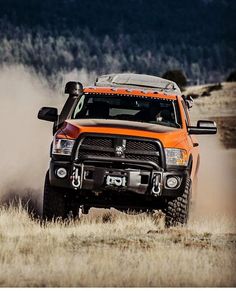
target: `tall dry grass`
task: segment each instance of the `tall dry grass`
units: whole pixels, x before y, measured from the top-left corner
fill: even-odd
[[[59,221],[42,225],[37,220],[33,220],[21,206],[17,208],[12,207],[8,208],[2,207],[0,211],[0,286],[53,286],[173,286],[236,286],[235,269],[236,262],[235,249],[236,235],[231,233],[206,232],[196,231],[194,227],[184,228],[175,228],[167,230],[163,228],[162,221],[159,216],[152,218],[145,215],[131,216],[114,213],[97,214],[96,218],[92,216],[83,217],[81,221],[70,221],[63,223]]]

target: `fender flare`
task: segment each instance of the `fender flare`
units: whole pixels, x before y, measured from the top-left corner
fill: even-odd
[[[188,160],[187,170],[188,170],[190,175],[191,175],[193,163],[193,159],[192,154],[190,154],[189,161]]]
[[[187,168],[189,171],[190,175],[192,174],[193,164],[193,157],[194,156],[190,155],[188,164]],[[200,164],[200,155],[198,155],[197,160],[195,174],[194,176],[196,176],[198,172]]]
[[[200,156],[199,153],[197,159],[196,170],[195,174],[196,176],[199,170],[200,164]]]

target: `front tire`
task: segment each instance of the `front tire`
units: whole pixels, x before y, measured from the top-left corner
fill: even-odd
[[[181,226],[187,224],[189,216],[189,212],[191,195],[192,191],[191,182],[191,178],[187,178],[185,189],[183,195],[173,200],[169,201],[168,200],[167,206],[164,210],[165,215],[165,223],[166,227],[171,227],[180,225]]]
[[[54,187],[50,185],[49,175],[48,171],[45,178],[44,190],[43,209],[43,219],[48,220],[50,220],[60,218],[64,219],[67,217],[66,202],[65,194],[63,189],[58,187]]]

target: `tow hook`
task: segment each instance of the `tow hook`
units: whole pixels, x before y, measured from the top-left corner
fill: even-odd
[[[153,183],[152,192],[154,195],[155,196],[160,196],[161,190],[161,176],[157,174],[157,176],[156,174],[153,178]]]
[[[81,178],[79,174],[79,169],[75,167],[73,167],[72,182],[72,186],[76,189],[77,189],[80,187],[81,181],[80,183],[80,178]]]

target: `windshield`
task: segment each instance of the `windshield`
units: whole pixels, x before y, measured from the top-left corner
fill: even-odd
[[[97,94],[84,94],[79,100],[72,114],[72,119],[109,119],[124,120],[140,122],[145,122],[153,124],[158,124],[173,127],[181,127],[181,122],[178,105],[176,100],[169,100],[165,99],[137,97],[129,96]]]

